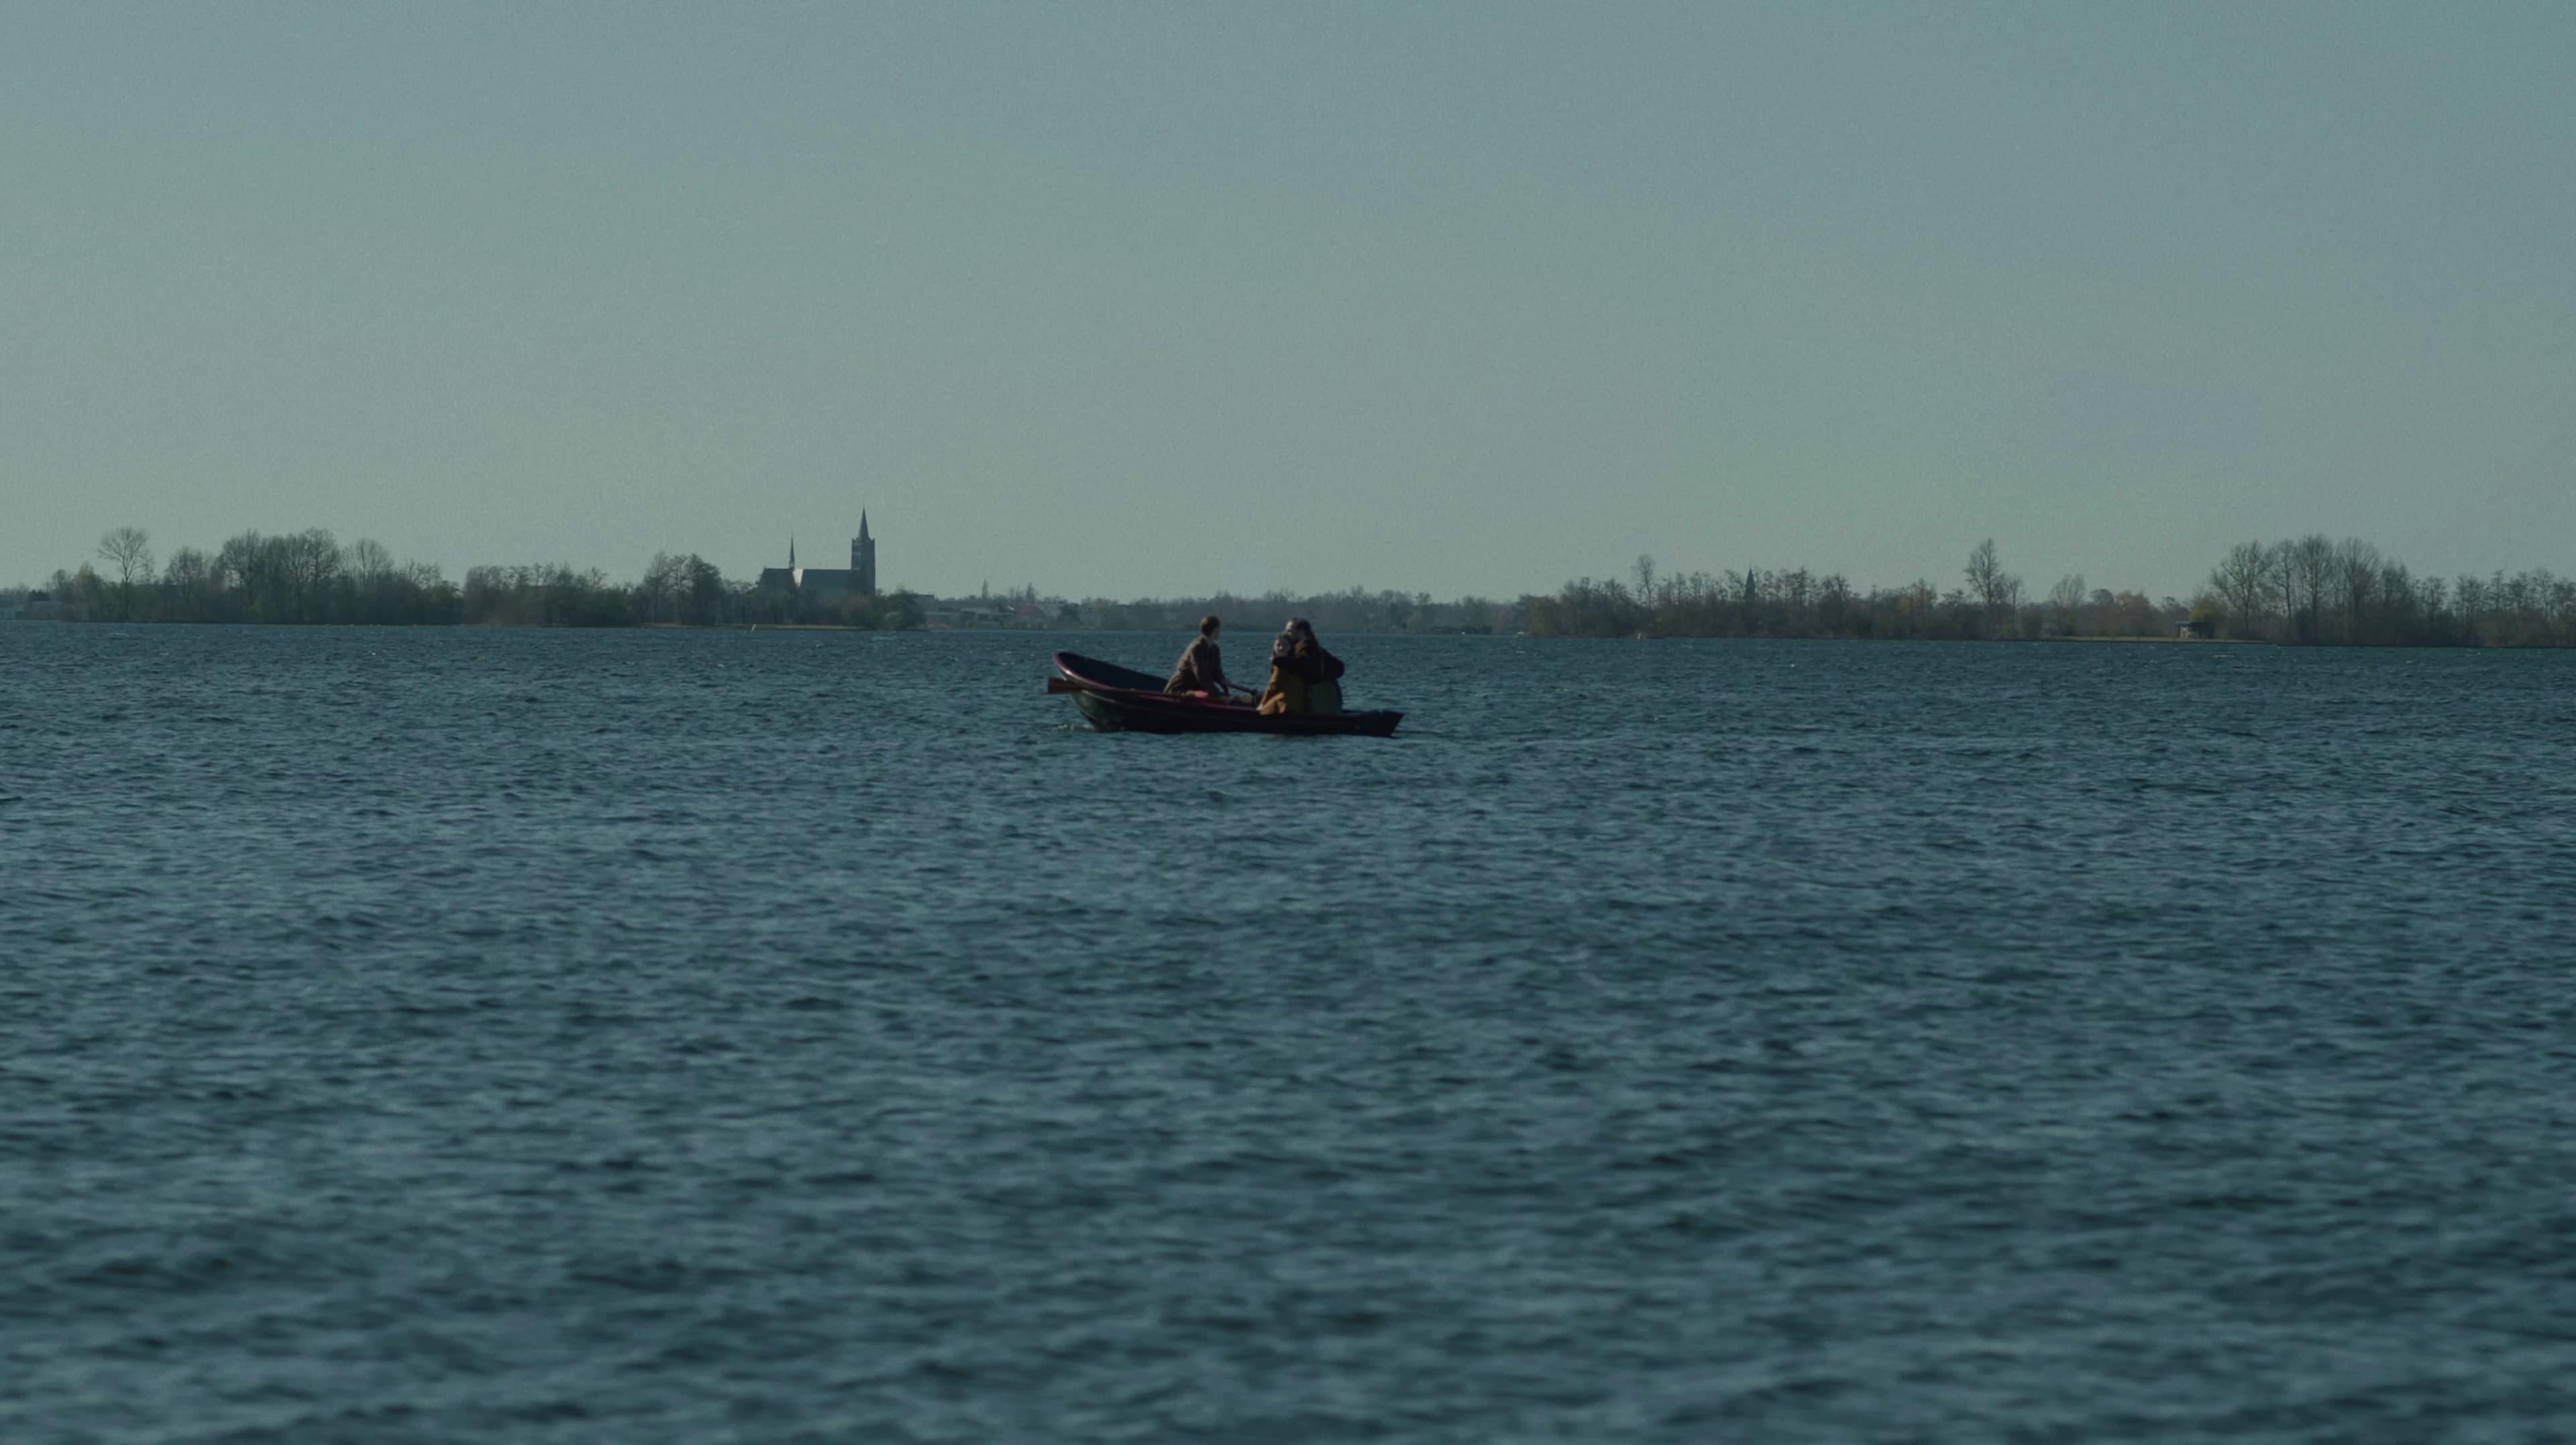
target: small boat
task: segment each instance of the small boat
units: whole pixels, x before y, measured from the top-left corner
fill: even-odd
[[[1049,679],[1048,691],[1068,695],[1097,730],[1163,733],[1240,732],[1292,735],[1338,735],[1391,736],[1403,715],[1394,711],[1262,715],[1251,702],[1196,695],[1166,695],[1160,678],[1076,654],[1061,652],[1052,655],[1058,677]]]

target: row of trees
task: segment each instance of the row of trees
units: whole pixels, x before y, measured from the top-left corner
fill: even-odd
[[[700,556],[657,555],[634,585],[564,566],[473,567],[460,588],[432,564],[398,563],[382,545],[368,539],[342,545],[325,529],[270,535],[246,531],[210,553],[184,547],[158,563],[146,533],[127,526],[102,537],[98,566],[56,572],[40,598],[65,620],[90,621],[425,625],[471,624],[570,626],[825,624],[885,629],[922,626],[921,600],[907,593],[878,597],[805,597],[728,579]]]
[[[1630,582],[1584,578],[1567,584],[1554,596],[1525,599],[1529,631],[1541,636],[1677,636],[1958,640],[2051,637],[2124,637],[2173,635],[2190,611],[2175,599],[2152,600],[2140,593],[2087,589],[2081,576],[2064,578],[2044,601],[2027,601],[2021,578],[2005,570],[1990,539],[1974,549],[1963,572],[1964,586],[1944,591],[1924,579],[1896,588],[1857,589],[1841,575],[1748,568],[1740,572],[1662,574],[1651,557],[1639,557]]]
[[[1280,590],[1249,598],[1226,593],[1208,597],[1134,600],[1089,599],[1079,603],[1042,603],[1068,624],[1110,630],[1189,631],[1203,615],[1218,615],[1234,633],[1274,632],[1292,616],[1308,618],[1320,631],[1346,633],[1506,633],[1527,630],[1526,605],[1470,596],[1447,602],[1435,601],[1426,593],[1372,592],[1356,587],[1342,592],[1299,597]]]
[[[2359,540],[2311,535],[2297,540],[2239,543],[2213,568],[2202,610],[2225,635],[2300,644],[2546,646],[2576,646],[2576,579],[2559,579],[2547,570],[2446,579],[2415,575],[2404,563]]]
[[[1674,636],[1953,639],[2170,636],[2183,626],[2212,635],[2296,644],[2576,646],[2576,581],[2541,571],[2423,578],[2366,542],[2314,536],[2231,548],[2191,602],[2087,587],[2082,576],[2065,577],[2034,601],[1988,539],[1970,553],[1959,586],[1941,591],[1927,581],[1861,592],[1842,577],[1799,569],[1665,575],[1641,556],[1630,581],[1577,579],[1555,593],[1508,602],[1389,591],[1068,602],[1024,588],[998,599],[1056,626],[1184,632],[1213,612],[1240,632],[1270,630],[1298,614],[1330,633],[1513,632],[1582,637]],[[102,537],[97,566],[59,573],[29,600],[68,620],[585,626],[819,624],[888,629],[924,626],[926,600],[913,594],[812,596],[728,579],[701,556],[658,554],[632,585],[562,565],[470,568],[460,588],[431,564],[400,563],[374,540],[342,545],[325,529],[273,535],[245,531],[211,552],[182,547],[161,564],[142,530],[125,526]]]
[[[459,591],[433,564],[397,563],[388,550],[370,539],[343,546],[324,529],[282,534],[241,533],[211,552],[183,546],[158,564],[146,533],[127,526],[106,533],[98,550],[105,572],[85,564],[73,572],[56,571],[49,584],[50,597],[61,616],[71,620],[301,623],[336,622],[398,625],[457,621]]]
[[[2576,581],[2543,570],[2446,579],[2420,576],[2365,541],[2311,537],[2239,544],[2222,559],[2201,591],[2188,601],[2088,588],[2080,574],[2060,579],[2042,600],[2028,599],[2021,578],[2005,570],[1990,539],[1970,553],[1960,587],[1942,592],[1923,580],[1901,588],[1857,591],[1843,578],[1797,570],[1660,576],[1651,558],[1638,559],[1633,584],[1580,578],[1551,597],[1525,599],[1529,630],[1540,635],[1979,639],[2171,636],[2186,629],[2204,635],[2303,645],[2576,647]]]

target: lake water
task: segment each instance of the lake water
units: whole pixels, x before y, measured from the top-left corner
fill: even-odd
[[[1188,1441],[2567,1440],[2576,1417],[2576,656],[2157,647],[1342,639],[1353,703],[1409,713],[1393,741],[1096,735],[1040,685],[1056,646],[1159,670],[1179,637],[186,629],[0,625],[0,1440],[39,1441]]]

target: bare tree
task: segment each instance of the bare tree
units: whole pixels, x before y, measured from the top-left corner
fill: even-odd
[[[129,618],[134,615],[135,587],[152,582],[154,573],[154,558],[144,530],[130,526],[122,526],[109,531],[102,536],[98,554],[117,570],[117,592],[121,614]]]
[[[2266,611],[2278,620],[2278,630],[2281,640],[2295,640],[2295,622],[2299,610],[2298,591],[2295,579],[2294,544],[2286,539],[2272,544],[2265,550]]]
[[[635,590],[639,615],[648,622],[675,622],[679,620],[680,600],[689,587],[688,559],[657,551],[648,564],[643,578]]]
[[[2464,639],[2472,645],[2483,643],[2484,624],[2493,602],[2486,582],[2472,574],[2463,573],[2457,579],[2453,589]]]
[[[2273,555],[2260,541],[2247,541],[2232,548],[2213,571],[2210,583],[2230,614],[2232,635],[2249,636],[2261,634],[2273,587]]]
[[[392,554],[380,543],[372,539],[359,539],[348,550],[348,566],[351,577],[364,586],[373,587],[395,576],[396,567]]]
[[[170,583],[187,588],[203,587],[210,573],[210,560],[204,553],[193,547],[181,547],[170,556],[163,578]]]
[[[2411,646],[2420,641],[2423,628],[2422,600],[2410,570],[2401,561],[2391,558],[2384,562],[2375,579],[2373,610],[2380,620],[2381,636],[2388,642]]]
[[[2345,640],[2358,645],[2365,640],[2365,624],[2384,562],[2375,546],[2358,539],[2347,539],[2334,549],[2332,564],[2338,602],[2344,613]]]
[[[2292,609],[2303,617],[2302,639],[2313,643],[2323,637],[2325,607],[2336,586],[2337,554],[2334,542],[2321,534],[2312,534],[2286,546]]]
[[[1990,626],[2000,616],[2018,605],[2022,591],[2021,579],[2002,570],[1994,541],[1989,537],[1972,550],[1965,572],[1971,595],[1981,603]]]
[[[2062,577],[2049,591],[2049,604],[2052,610],[2052,624],[2060,635],[2075,635],[2079,629],[2079,616],[2086,597],[2085,579],[2080,573]]]
[[[2415,583],[2417,604],[2428,632],[2444,640],[2456,640],[2456,634],[2449,615],[2451,604],[2448,580],[2436,576],[2428,576]]]
[[[182,546],[171,554],[162,570],[163,591],[169,611],[164,614],[185,621],[211,621],[218,587],[214,584],[211,559],[197,548]]]
[[[1965,570],[1971,593],[1980,596],[1989,596],[2001,569],[1997,549],[1992,538],[1981,541],[1972,551]]]
[[[327,529],[313,528],[292,537],[289,551],[293,593],[297,600],[298,621],[321,621],[328,612],[331,595],[344,575],[343,556],[337,541]]]
[[[722,606],[726,593],[725,582],[719,569],[692,552],[686,559],[684,575],[686,582],[684,595],[685,619],[695,625],[711,625],[720,619]]]
[[[148,536],[142,529],[126,526],[113,529],[102,536],[99,555],[117,568],[119,585],[126,586],[151,582],[155,560],[148,543]]]

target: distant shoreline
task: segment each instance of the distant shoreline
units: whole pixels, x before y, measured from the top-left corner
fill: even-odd
[[[151,619],[73,619],[21,616],[0,618],[0,629],[14,623],[78,627],[261,628],[308,631],[372,628],[402,632],[521,631],[607,634],[649,632],[737,632],[859,633],[891,636],[1008,635],[1183,637],[1189,627],[1147,625],[1112,627],[1068,625],[967,627],[922,625],[893,629],[829,623],[635,623],[599,626],[487,621],[430,624],[354,621],[317,623]],[[1404,631],[1358,628],[1336,632],[1344,637],[1470,639],[1559,643],[1659,643],[1682,642],[1925,645],[1937,646],[1988,643],[2011,646],[2045,644],[2146,645],[2274,650],[2392,652],[2401,651],[2509,652],[2557,649],[2451,642],[2388,644],[2332,642],[2293,644],[2258,638],[2203,638],[2151,636],[2060,636],[1993,638],[1938,636],[1879,637],[1851,635],[1784,636],[1751,634],[1723,635],[1670,632],[1610,636],[1424,629]]]
[[[2202,646],[2276,647],[2281,645],[2269,639],[2168,636],[2143,636],[2049,636],[2026,640],[2057,644],[2093,643],[2127,645],[2144,644]]]
[[[1354,588],[1332,593],[1069,599],[1028,586],[945,599],[900,588],[859,591],[774,568],[733,580],[698,555],[658,554],[632,583],[562,564],[470,567],[460,586],[431,565],[401,564],[372,540],[343,545],[324,529],[287,534],[242,533],[211,552],[183,547],[159,561],[142,530],[125,526],[104,535],[98,553],[108,570],[57,571],[43,589],[0,590],[0,621],[165,622],[753,630],[1188,632],[1215,616],[1237,636],[1268,634],[1295,617],[1334,635],[1481,635],[1542,637],[1930,641],[2250,642],[2290,646],[2576,648],[2576,581],[2544,571],[2424,578],[2365,542],[2324,537],[2236,545],[2189,599],[2091,587],[2071,574],[2037,596],[2001,564],[1991,538],[1971,550],[1960,586],[1856,587],[1842,576],[1805,569],[1670,573],[1641,555],[1630,579],[1579,577],[1551,593],[1435,600],[1429,593]]]

